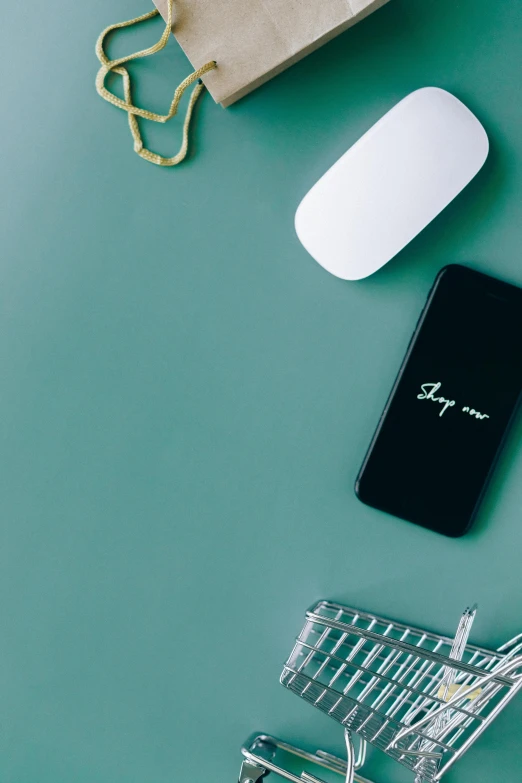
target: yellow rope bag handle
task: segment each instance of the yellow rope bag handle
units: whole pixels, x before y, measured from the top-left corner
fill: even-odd
[[[127,112],[129,125],[134,142],[134,149],[136,153],[149,162],[162,166],[173,166],[178,164],[186,157],[188,146],[188,134],[194,106],[204,87],[200,77],[217,67],[215,61],[208,62],[188,76],[176,89],[168,113],[161,115],[135,106],[132,102],[131,84],[129,72],[123,65],[131,60],[152,55],[162,50],[167,44],[172,29],[172,12],[173,0],[168,0],[168,10],[165,28],[159,41],[151,47],[111,61],[104,52],[104,43],[107,35],[115,30],[131,26],[147,20],[159,14],[157,9],[130,20],[111,25],[102,31],[96,43],[96,53],[101,65],[96,77],[96,89],[100,96],[115,106]],[[177,154],[169,158],[162,157],[144,147],[138,122],[138,117],[161,123],[165,123],[175,115],[184,92],[193,82],[197,82],[191,94],[183,125],[182,143]],[[110,71],[122,76],[125,100],[118,98],[105,87],[105,79]]]

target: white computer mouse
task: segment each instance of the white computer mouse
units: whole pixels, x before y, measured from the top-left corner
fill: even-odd
[[[481,123],[463,103],[447,91],[432,86],[411,93],[388,112],[373,126],[320,178],[303,199],[296,212],[295,225],[298,238],[315,260],[331,273],[345,280],[358,280],[371,275],[387,263],[448,205],[479,171],[486,159],[489,147],[487,135]]]

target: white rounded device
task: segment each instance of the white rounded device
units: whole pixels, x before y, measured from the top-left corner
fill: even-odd
[[[296,212],[295,225],[298,237],[311,256],[328,271],[342,279],[357,280],[369,276],[385,265],[449,204],[479,171],[487,157],[489,145],[485,130],[473,113],[451,93],[435,87],[426,87],[411,93],[390,110],[374,125],[320,178],[303,199]]]

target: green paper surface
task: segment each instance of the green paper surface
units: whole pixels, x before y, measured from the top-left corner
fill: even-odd
[[[473,532],[461,540],[446,539],[363,506],[352,492],[356,475],[432,281],[442,265],[456,261],[522,285],[520,198],[522,190],[522,109],[519,74],[522,14],[519,0],[396,0],[226,111],[205,95],[197,109],[189,162],[176,169],[158,169],[135,156],[125,114],[100,100],[95,91],[94,40],[105,25],[148,11],[142,0],[64,4],[50,0],[38,9],[19,3],[4,9],[1,29],[2,91],[0,334],[1,377],[0,698],[0,779],[6,783],[235,783],[240,765],[239,745],[253,730],[267,731],[291,742],[343,753],[341,728],[278,685],[279,673],[309,605],[326,596],[451,635],[466,604],[480,604],[471,640],[494,647],[522,630],[520,558],[522,543],[522,419],[514,425]],[[492,148],[487,164],[465,192],[386,268],[364,282],[347,283],[328,275],[302,249],[293,230],[294,209],[309,187],[363,132],[408,92],[430,84],[450,90],[475,112],[488,131]],[[448,777],[448,782],[519,781],[521,762],[522,697],[512,703]],[[160,56],[132,65],[137,103],[163,112],[190,65],[173,39]],[[160,19],[110,41],[113,57],[150,44],[160,36]],[[149,147],[166,155],[178,149],[179,117],[165,126],[143,125]],[[412,780],[408,773],[374,753],[365,772],[379,783]]]

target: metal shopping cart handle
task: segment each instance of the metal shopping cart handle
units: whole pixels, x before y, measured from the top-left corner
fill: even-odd
[[[250,737],[241,749],[244,758],[239,777],[239,783],[257,783],[271,771],[293,783],[325,783],[322,779],[306,771],[297,774],[280,765],[276,760],[277,756],[282,753],[292,757],[301,759],[307,763],[340,775],[346,783],[373,783],[369,780],[359,775],[356,770],[361,767],[364,762],[366,753],[366,743],[361,741],[355,754],[349,731],[345,731],[345,737],[347,752],[347,761],[321,750],[313,752],[306,751],[266,734],[256,734]]]
[[[453,695],[446,702],[441,704],[438,708],[417,721],[409,727],[404,727],[393,739],[389,744],[390,748],[399,746],[401,740],[414,733],[418,733],[421,728],[425,730],[426,725],[431,726],[437,718],[454,706],[458,706],[463,700],[472,699],[476,705],[482,706],[482,700],[488,697],[488,687],[495,687],[495,683],[511,676],[519,672],[522,661],[522,656],[515,654],[520,651],[519,636],[500,649],[512,648],[511,654],[491,672],[483,677],[475,680],[471,684],[458,686]],[[406,754],[429,757],[433,754],[410,750],[402,748],[402,752]],[[462,722],[457,714],[456,722]],[[500,712],[500,706],[495,711]],[[473,702],[470,710],[474,709]]]

